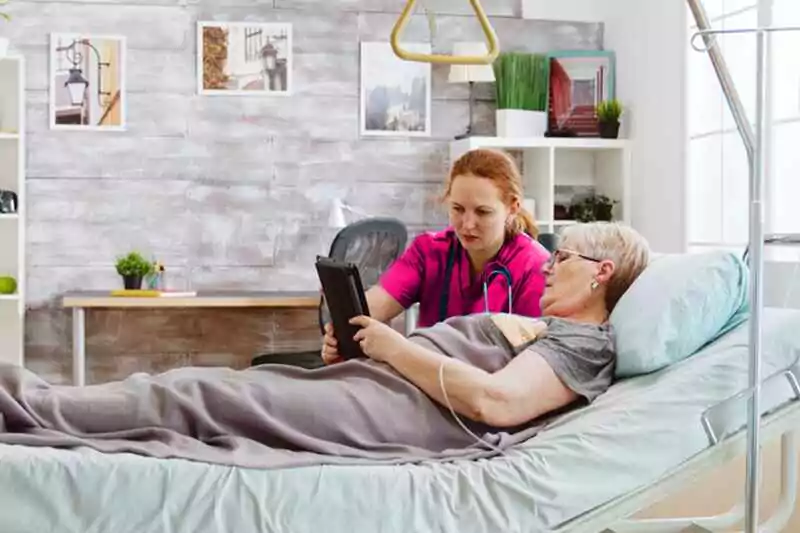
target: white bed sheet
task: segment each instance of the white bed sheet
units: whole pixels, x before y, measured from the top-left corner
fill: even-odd
[[[703,410],[747,386],[747,328],[745,324],[696,356],[656,374],[618,383],[592,405],[571,414],[507,456],[474,462],[396,466],[355,467],[333,466],[264,471],[213,466],[180,460],[156,460],[130,455],[105,455],[89,450],[70,451],[0,446],[0,532],[149,532],[180,533],[267,532],[322,533],[453,531],[461,533],[495,531],[548,531],[614,498],[651,483],[710,445],[699,421]],[[768,309],[764,319],[764,376],[791,365],[800,357],[800,311]],[[765,401],[774,403],[791,397],[787,386]]]

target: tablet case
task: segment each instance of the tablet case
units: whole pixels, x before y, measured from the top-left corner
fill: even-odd
[[[316,267],[321,284],[324,296],[331,318],[340,356],[345,359],[351,359],[365,356],[358,343],[352,339],[361,327],[350,324],[349,320],[357,315],[369,316],[369,311],[364,290],[358,269],[354,264],[341,262],[322,256],[317,256]]]

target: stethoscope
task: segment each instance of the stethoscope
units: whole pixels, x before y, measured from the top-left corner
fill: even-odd
[[[444,321],[447,317],[452,272],[460,245],[457,237],[453,235],[453,239],[450,244],[448,254],[444,278],[444,285],[442,293],[440,297],[439,314],[439,322]],[[488,287],[494,277],[500,275],[504,277],[507,283],[508,299],[508,313],[511,314],[513,309],[512,296],[512,277],[510,271],[505,266],[500,265],[489,273],[485,278],[483,284],[484,308],[484,313],[489,313]]]

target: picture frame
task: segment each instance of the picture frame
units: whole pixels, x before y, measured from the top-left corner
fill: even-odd
[[[79,131],[123,131],[127,129],[127,85],[126,81],[127,59],[127,42],[125,36],[87,33],[50,33],[49,49],[49,124],[51,129]]]
[[[550,65],[550,85],[548,99],[548,134],[557,137],[599,137],[596,108],[601,101],[615,98],[616,57],[614,51],[596,50],[578,50],[576,51],[558,51],[549,53]]]
[[[201,95],[250,96],[290,96],[293,91],[293,45],[292,24],[271,22],[242,22],[198,21],[197,26],[197,93]]]
[[[431,109],[432,105],[432,71],[430,63],[404,61],[396,56],[389,42],[362,42],[360,49],[360,136],[397,137],[430,137],[432,133]],[[423,53],[430,53],[432,46],[428,43],[403,43],[406,49]]]

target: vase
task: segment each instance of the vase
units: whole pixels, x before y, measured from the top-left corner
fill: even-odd
[[[4,37],[0,37],[0,59],[4,58],[7,55],[9,47],[9,39]]]
[[[142,285],[143,276],[139,275],[127,275],[123,277],[124,289],[129,290],[140,290]]]
[[[620,121],[598,122],[598,133],[601,138],[610,139],[617,139],[619,134],[620,125]]]
[[[547,129],[547,113],[543,111],[534,111],[515,109],[498,109],[496,112],[496,133],[498,137],[543,137]]]

